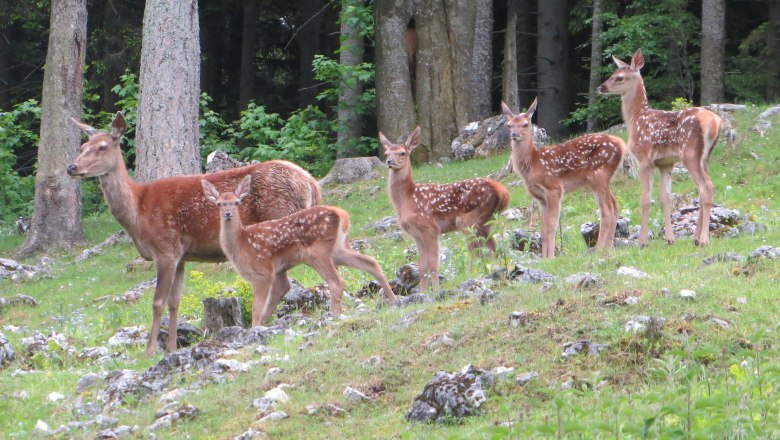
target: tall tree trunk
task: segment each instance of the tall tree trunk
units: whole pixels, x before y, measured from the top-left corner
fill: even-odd
[[[258,7],[256,0],[243,0],[243,7],[242,29],[241,44],[241,59],[239,89],[238,112],[243,111],[254,97],[254,83],[255,59],[257,32]]]
[[[491,98],[492,84],[492,69],[493,65],[492,50],[493,12],[493,0],[476,0],[476,14],[475,18],[473,48],[471,56],[471,70],[469,91],[471,96],[470,103],[469,121],[482,120],[490,116],[492,112],[492,102]]]
[[[410,0],[375,0],[376,76],[376,107],[378,127],[392,142],[404,141],[417,124],[414,101],[412,93],[411,70],[414,66],[410,65],[417,58],[416,29],[409,30],[411,39],[416,44],[407,44],[407,27],[412,17],[412,9]]]
[[[198,5],[196,0],[147,0],[144,16],[136,134],[137,176],[141,182],[174,175],[200,173],[198,112],[199,108],[199,71],[200,65]]]
[[[299,31],[297,35],[299,51],[299,76],[298,107],[303,108],[315,103],[317,92],[315,85],[315,81],[312,63],[315,55],[320,53],[320,47],[322,20],[322,16],[323,0],[302,0],[300,4],[300,16]]]
[[[546,129],[550,137],[559,138],[568,132],[560,122],[568,116],[571,99],[569,79],[568,75],[569,71],[568,13],[568,1],[539,1],[537,65],[538,75],[538,125]]]
[[[520,104],[518,85],[517,33],[517,24],[519,0],[507,0],[507,24],[504,37],[504,49],[502,67],[502,100],[514,111],[518,111]]]
[[[597,89],[602,80],[601,67],[602,46],[603,20],[602,14],[603,10],[602,0],[593,0],[590,65],[590,71],[588,95],[589,108],[592,110],[598,94]],[[589,113],[587,121],[587,132],[594,132],[598,124],[598,119],[595,114]]]
[[[702,0],[702,33],[701,56],[701,104],[706,105],[723,101],[724,95],[725,63],[725,28],[726,0]]]
[[[535,52],[536,28],[534,21],[536,12],[531,9],[537,3],[530,0],[519,0],[517,20],[517,31],[518,35],[517,44],[517,52],[519,99],[521,107],[527,107],[533,100],[536,96],[535,88],[536,74]]]
[[[351,5],[360,8],[365,4],[365,0],[342,0],[341,33],[340,65],[349,67],[340,80],[340,87],[342,91],[339,97],[337,112],[338,120],[337,143],[337,158],[358,156],[357,143],[361,134],[361,118],[356,109],[362,93],[362,86],[350,69],[360,65],[363,61],[364,51],[364,45],[359,23],[349,20],[344,11]]]
[[[772,102],[777,102],[780,98],[780,0],[769,0],[769,31],[768,46],[770,55],[768,58],[770,71],[773,76],[773,80],[769,81],[769,86],[767,92],[767,99]]]
[[[65,171],[67,165],[79,154],[80,130],[70,121],[71,117],[80,118],[83,89],[83,69],[85,60],[87,11],[85,0],[52,0],[49,39],[44,77],[41,110],[40,144],[38,154],[38,169],[36,175],[35,205],[32,218],[30,231],[25,242],[16,254],[21,258],[55,248],[68,247],[85,242],[81,220],[81,192],[79,182],[69,177]]]

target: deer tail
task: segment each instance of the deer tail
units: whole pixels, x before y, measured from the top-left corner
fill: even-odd
[[[493,187],[497,197],[496,205],[494,208],[493,212],[502,212],[508,208],[510,200],[510,196],[508,191],[506,187],[500,183],[496,181],[491,179],[490,183]]]

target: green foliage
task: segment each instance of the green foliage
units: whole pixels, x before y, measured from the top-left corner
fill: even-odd
[[[732,94],[740,101],[759,102],[765,101],[765,93],[771,82],[778,80],[773,77],[771,65],[777,60],[772,60],[769,44],[767,44],[769,32],[769,23],[765,22],[752,31],[739,45],[739,53],[735,56],[726,58],[729,66],[726,70],[725,84],[727,93]]]
[[[120,83],[116,85],[112,88],[112,92],[118,95],[120,99],[116,101],[116,105],[123,114],[126,124],[127,130],[122,140],[127,144],[123,148],[123,152],[126,158],[135,155],[135,132],[138,103],[139,89],[138,80],[136,75],[128,70],[124,74],[120,76]]]
[[[612,65],[611,54],[627,62],[637,49],[641,48],[646,61],[645,66],[642,70],[648,94],[663,102],[667,102],[677,96],[682,96],[688,99],[693,99],[699,70],[699,19],[687,10],[687,0],[639,0],[631,3],[627,8],[627,14],[621,17],[613,13],[604,13],[605,30],[603,34],[605,62]]]
[[[192,270],[187,283],[187,293],[182,295],[180,306],[180,313],[185,316],[189,316],[198,320],[203,318],[203,300],[212,297],[232,297],[236,296],[240,298],[242,310],[242,318],[246,326],[251,325],[253,293],[251,284],[237,276],[234,282],[209,281],[202,272]]]
[[[671,110],[676,111],[685,109],[693,107],[693,102],[690,100],[682,97],[678,97],[671,101]]]
[[[32,210],[34,194],[34,176],[28,167],[26,175],[19,175],[20,167],[18,163],[18,157],[20,153],[36,148],[38,143],[38,130],[41,109],[37,101],[31,99],[16,105],[10,112],[0,112],[0,221],[7,222],[18,216],[29,216]]]
[[[237,148],[238,134],[234,124],[225,122],[219,114],[210,108],[213,99],[205,93],[201,93],[199,104],[200,109],[199,126],[199,143],[200,153],[203,160],[213,151],[220,150],[232,154],[237,152]]]
[[[278,114],[266,112],[265,107],[251,103],[241,115],[240,126],[244,138],[252,140],[256,145],[244,149],[240,152],[246,158],[260,160],[285,159],[302,165],[315,175],[320,176],[326,174],[335,158],[335,150],[328,137],[335,130],[334,122],[316,107],[311,106],[295,112],[285,121]]]

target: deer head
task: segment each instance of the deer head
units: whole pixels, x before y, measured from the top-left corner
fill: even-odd
[[[616,94],[623,95],[629,92],[636,90],[637,84],[642,82],[640,71],[644,64],[644,58],[641,49],[637,49],[632,58],[630,65],[620,60],[613,55],[613,59],[617,67],[614,73],[602,84],[597,88],[598,92],[603,95]]]
[[[220,210],[221,216],[224,221],[229,221],[238,216],[238,206],[240,206],[241,200],[249,194],[251,186],[251,175],[247,175],[241,181],[234,192],[228,192],[220,193],[214,185],[202,178],[201,183],[206,199],[217,205]]]
[[[80,148],[81,152],[72,164],[68,165],[66,169],[68,174],[73,177],[99,177],[114,171],[124,160],[121,152],[120,143],[121,136],[126,130],[125,118],[118,111],[112,123],[110,133],[101,132],[72,118],[73,122],[87,134],[88,139]]]
[[[529,139],[533,139],[532,127],[531,123],[532,117],[535,112],[537,105],[537,100],[536,97],[525,113],[514,114],[510,108],[502,101],[502,107],[504,115],[506,115],[508,119],[507,123],[510,133],[510,138],[514,141],[520,142]]]
[[[420,133],[421,129],[418,125],[403,144],[394,144],[388,140],[382,132],[379,132],[380,143],[385,149],[386,163],[391,170],[400,170],[410,165],[410,156],[412,152],[420,143]]]

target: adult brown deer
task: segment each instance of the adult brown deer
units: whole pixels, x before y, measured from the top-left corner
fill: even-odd
[[[420,143],[420,127],[416,127],[403,144],[392,144],[381,131],[378,138],[385,149],[386,161],[389,168],[388,191],[396,212],[399,224],[415,240],[420,256],[420,286],[422,290],[427,290],[429,276],[434,289],[438,289],[439,247],[439,236],[444,233],[461,230],[469,241],[469,251],[479,248],[483,240],[492,255],[496,248],[495,240],[490,236],[490,226],[485,224],[492,219],[495,213],[506,209],[509,202],[509,193],[503,185],[492,179],[483,178],[473,179],[447,184],[417,184],[413,181],[410,157],[411,153]],[[471,240],[471,228],[479,240]]]
[[[98,177],[103,194],[111,212],[130,236],[142,257],[156,262],[157,280],[153,302],[153,320],[146,355],[152,355],[155,351],[164,306],[167,302],[170,318],[166,351],[176,350],[177,319],[184,271],[185,261],[226,261],[219,242],[219,218],[203,195],[200,180],[205,179],[222,189],[234,188],[242,178],[250,175],[257,190],[249,196],[241,211],[246,220],[255,222],[278,218],[321,203],[321,196],[317,182],[305,171],[292,163],[281,161],[272,161],[209,174],[171,177],[144,183],[135,182],[128,174],[120,146],[121,135],[127,130],[122,113],[116,113],[109,133],[100,132],[87,125],[74,121],[88,136],[87,142],[82,145],[80,155],[67,168],[68,174],[74,177]]]
[[[617,69],[598,89],[599,94],[619,94],[622,99],[622,116],[628,127],[629,137],[628,145],[630,153],[638,161],[641,186],[641,225],[639,241],[641,246],[648,246],[648,223],[654,167],[660,170],[660,197],[663,208],[664,224],[664,239],[671,245],[675,239],[671,223],[671,174],[675,163],[682,161],[698,189],[700,206],[694,240],[694,245],[707,245],[709,241],[709,221],[713,200],[713,186],[708,173],[708,159],[717,142],[722,124],[722,119],[714,113],[701,107],[672,111],[655,110],[649,107],[646,92],[640,70],[644,64],[642,52],[639,48],[633,56],[630,65],[613,56]]]
[[[347,212],[339,208],[328,206],[319,206],[305,209],[279,219],[244,226],[238,209],[240,202],[250,194],[251,179],[248,175],[238,185],[235,191],[221,192],[207,180],[200,181],[207,199],[218,206],[220,214],[220,243],[225,254],[238,273],[252,284],[254,295],[252,309],[252,327],[266,323],[273,311],[290,287],[287,271],[300,264],[305,264],[313,268],[328,284],[331,294],[330,312],[336,315],[343,313],[342,296],[345,285],[336,266],[352,267],[370,273],[383,288],[385,296],[393,305],[397,299],[376,260],[352,250],[347,240],[350,224]]]
[[[541,211],[541,226],[542,258],[551,258],[555,256],[555,235],[559,220],[561,203],[564,193],[583,187],[590,189],[596,197],[600,213],[600,228],[596,246],[597,250],[612,248],[619,209],[617,202],[610,188],[610,181],[625,155],[626,145],[619,137],[605,134],[589,134],[575,138],[562,144],[554,145],[537,150],[534,144],[531,121],[537,105],[536,98],[525,113],[516,114],[502,101],[503,114],[507,115],[511,141],[511,158],[514,171],[522,177],[529,193],[539,204]]]

